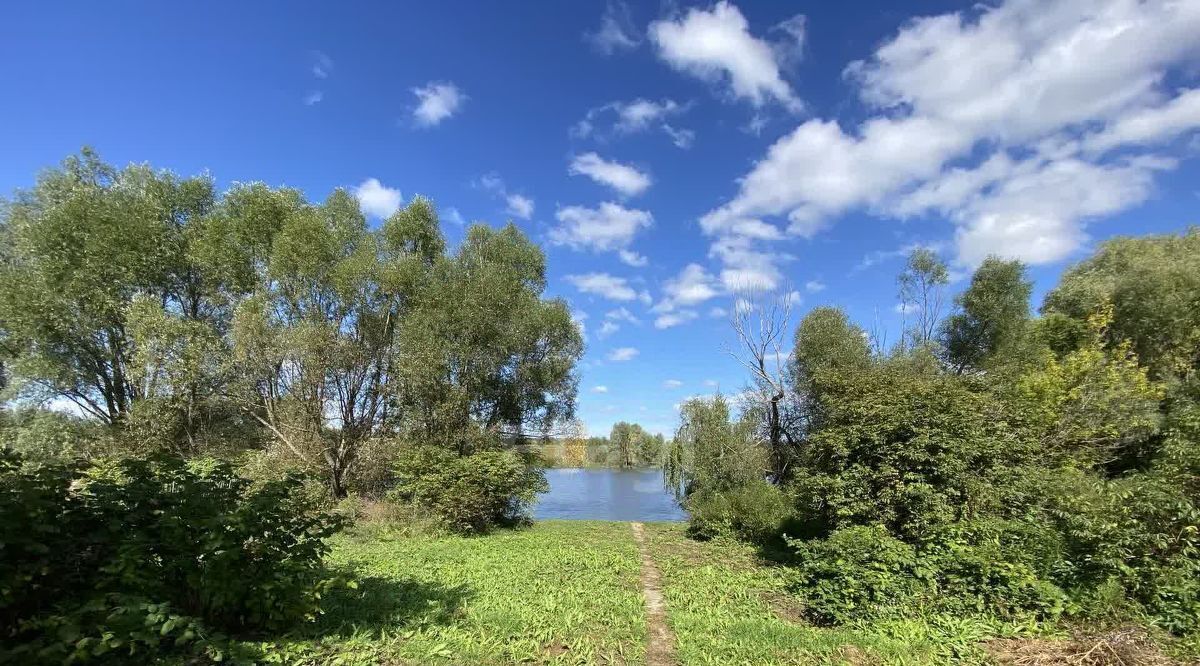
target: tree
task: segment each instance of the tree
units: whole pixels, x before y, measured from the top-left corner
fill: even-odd
[[[765,425],[765,436],[771,456],[772,476],[777,483],[785,479],[792,450],[797,445],[787,423],[786,407],[783,403],[788,394],[787,386],[786,357],[783,348],[791,322],[791,300],[787,294],[770,295],[747,291],[739,296],[730,320],[738,341],[738,348],[729,353],[752,373],[754,391]]]
[[[680,409],[680,425],[663,459],[664,484],[677,498],[682,499],[699,490],[719,492],[746,485],[753,481],[761,482],[770,471],[769,453],[763,449],[753,435],[753,423],[747,420],[732,421],[728,402],[719,394],[711,399],[695,398],[684,402]]]
[[[866,332],[852,323],[844,311],[837,307],[824,306],[812,309],[801,321],[795,334],[793,350],[794,360],[794,382],[806,392],[810,392],[821,374],[835,371],[859,369],[867,366],[871,360],[871,352]]]
[[[916,312],[915,323],[905,332],[911,347],[925,347],[934,340],[934,335],[941,317],[944,287],[949,283],[949,275],[945,264],[931,249],[919,247],[912,250],[907,259],[905,270],[898,276],[899,296],[904,313]]]
[[[324,469],[335,497],[346,494],[346,482],[367,439],[390,431],[398,417],[395,396],[399,330],[425,274],[429,273],[444,247],[430,203],[419,198],[384,222],[378,233],[370,231],[354,197],[339,189],[320,207],[297,202],[280,222],[265,265],[241,267],[243,275],[258,274],[254,294],[238,306],[233,332],[234,363],[241,377],[240,395],[248,412],[304,463]],[[234,224],[253,223],[244,217]]]
[[[958,310],[943,323],[940,334],[943,360],[956,374],[984,370],[989,362],[1003,349],[1010,350],[1024,338],[1029,318],[1029,300],[1033,285],[1025,276],[1025,267],[1018,261],[1006,261],[989,256],[974,273],[970,286],[955,299]]]
[[[400,362],[404,380],[399,388],[401,404],[405,406],[404,431],[414,439],[441,443],[465,454],[476,448],[493,445],[500,437],[519,441],[532,435],[548,433],[573,417],[578,378],[573,370],[584,345],[564,300],[541,298],[546,285],[544,253],[512,224],[498,230],[481,225],[472,227],[455,255],[435,265],[427,285],[415,303],[412,315],[401,330]]]
[[[125,425],[138,403],[164,387],[147,385],[157,374],[134,365],[154,361],[155,355],[140,353],[145,340],[136,338],[129,317],[136,303],[151,303],[164,314],[185,323],[182,328],[222,330],[228,315],[203,279],[191,251],[191,240],[216,201],[210,178],[183,179],[136,164],[120,170],[104,163],[93,151],[86,149],[42,175],[32,190],[21,192],[4,208],[1,222],[7,241],[0,268],[0,323],[5,350],[12,358],[10,370],[17,390],[28,397],[67,399],[82,412],[111,425]],[[171,407],[185,412],[177,419],[181,432],[177,436],[193,445],[211,410],[201,401],[201,387],[189,384],[183,376],[175,374],[171,392],[192,397]]]
[[[1045,297],[1042,314],[1070,317],[1083,328],[1089,318],[1112,304],[1112,320],[1106,328],[1106,341],[1111,345],[1127,339],[1141,362],[1158,378],[1185,377],[1200,369],[1200,228],[1194,227],[1184,233],[1133,238],[1117,238],[1102,243],[1095,255],[1070,268],[1062,277],[1059,284]],[[1078,341],[1085,341],[1087,336],[1077,336]]]

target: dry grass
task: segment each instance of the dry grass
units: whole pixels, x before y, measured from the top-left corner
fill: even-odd
[[[1017,666],[1169,666],[1180,663],[1165,656],[1154,644],[1144,631],[1136,628],[1126,628],[1101,634],[1083,635],[1064,640],[1035,638],[994,640],[987,644],[988,651],[997,664]]]

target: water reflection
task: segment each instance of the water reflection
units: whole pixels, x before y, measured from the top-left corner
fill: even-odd
[[[661,470],[551,469],[546,472],[551,491],[541,496],[534,512],[537,519],[576,519],[638,521],[678,521],[686,519],[686,515],[663,486]]]

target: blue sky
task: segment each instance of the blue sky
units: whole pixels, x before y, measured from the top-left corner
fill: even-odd
[[[990,252],[1029,261],[1039,298],[1064,268],[1111,235],[1177,231],[1197,222],[1200,109],[1200,3],[1163,0],[1009,0],[989,3],[743,2],[707,4],[591,2],[467,3],[8,3],[0,12],[0,193],[31,185],[37,172],[87,144],[114,163],[147,162],[185,174],[210,171],[220,185],[251,180],[298,187],[319,200],[336,187],[353,188],[377,215],[420,193],[435,200],[451,242],[462,236],[462,221],[515,222],[548,251],[551,294],[568,299],[587,332],[578,413],[591,432],[604,434],[615,420],[634,420],[663,433],[674,429],[677,403],[686,396],[741,389],[746,377],[724,351],[732,342],[726,315],[736,292],[749,286],[794,293],[797,317],[816,304],[841,304],[861,323],[899,335],[895,278],[905,249],[919,243],[935,248],[961,277]]]

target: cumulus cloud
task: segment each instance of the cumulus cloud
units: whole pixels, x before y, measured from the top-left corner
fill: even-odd
[[[628,5],[618,0],[610,0],[601,18],[600,28],[592,32],[585,33],[584,38],[598,52],[604,55],[611,55],[617,52],[635,49],[640,43],[637,31],[634,27]]]
[[[783,77],[780,68],[780,55],[772,44],[751,34],[748,22],[737,7],[723,0],[708,10],[692,8],[680,17],[654,21],[649,28],[650,39],[656,44],[659,57],[675,69],[702,79],[726,84],[733,96],[749,100],[757,108],[771,101],[776,101],[793,110],[800,110],[803,105]]]
[[[450,82],[430,82],[424,86],[413,88],[412,92],[418,99],[418,103],[413,112],[414,122],[421,127],[431,127],[436,126],[456,113],[467,99],[466,95],[454,84]]]
[[[604,202],[594,209],[581,206],[568,206],[560,208],[555,214],[559,225],[549,231],[550,242],[557,245],[565,245],[577,250],[608,251],[626,249],[640,230],[650,227],[653,223],[653,216],[647,211],[626,208],[614,202]]]
[[[322,101],[324,96],[323,91],[315,90],[306,94],[303,99],[303,103],[307,106],[312,106]]]
[[[626,279],[605,273],[596,272],[592,273],[567,275],[565,279],[581,292],[596,295],[613,301],[633,301],[639,297],[638,292],[629,285]]]
[[[817,293],[824,290],[827,286],[825,284],[816,280],[812,280],[805,283],[805,290],[810,293]]]
[[[607,393],[609,390],[607,386],[603,385],[598,385],[591,388],[592,392],[597,393]]]
[[[614,362],[623,362],[632,360],[640,354],[638,349],[630,347],[622,347],[620,348],[616,348],[609,352],[607,359]]]
[[[1170,73],[1200,54],[1200,4],[1183,2],[1106,0],[1009,0],[1003,4],[912,20],[866,59],[850,64],[845,73],[872,114],[856,127],[811,118],[774,143],[739,182],[737,196],[702,217],[701,228],[712,236],[741,236],[748,223],[764,223],[791,236],[810,237],[828,227],[837,216],[858,208],[888,218],[935,213],[956,222],[958,261],[969,266],[990,252],[1038,263],[1061,260],[1086,240],[1086,221],[1135,206],[1150,195],[1155,174],[1174,165],[1148,149],[1200,126],[1200,102],[1191,91],[1172,91],[1164,87]],[[1117,158],[1101,158],[1112,150]]]
[[[598,183],[608,186],[624,196],[634,196],[642,193],[650,187],[652,181],[648,175],[632,166],[618,162],[605,160],[593,151],[574,157],[569,167],[570,175],[585,175]]]
[[[611,320],[605,320],[602,324],[600,329],[597,334],[598,338],[602,339],[616,332],[620,329],[620,325]]]
[[[377,178],[368,178],[352,190],[353,195],[358,199],[361,208],[366,214],[380,218],[387,218],[396,212],[400,206],[402,199],[400,191],[397,189],[386,187]]]
[[[684,384],[682,381],[675,379],[668,379],[663,382],[663,388],[668,389],[675,389],[680,387]]]
[[[815,118],[778,140],[740,181],[736,198],[703,216],[700,226],[711,235],[736,235],[745,221],[780,216],[789,235],[812,236],[848,210],[865,209],[882,216],[938,215],[956,223],[955,242],[959,264],[975,265],[990,252],[1041,264],[1065,258],[1087,240],[1085,222],[1136,206],[1152,194],[1154,174],[1174,167],[1176,161],[1150,151],[1200,126],[1200,97],[1195,90],[1167,90],[1168,74],[1200,54],[1200,4],[1159,1],[1010,0],[999,6],[912,20],[866,60],[855,62],[845,71],[865,104],[877,113],[854,128]]]

